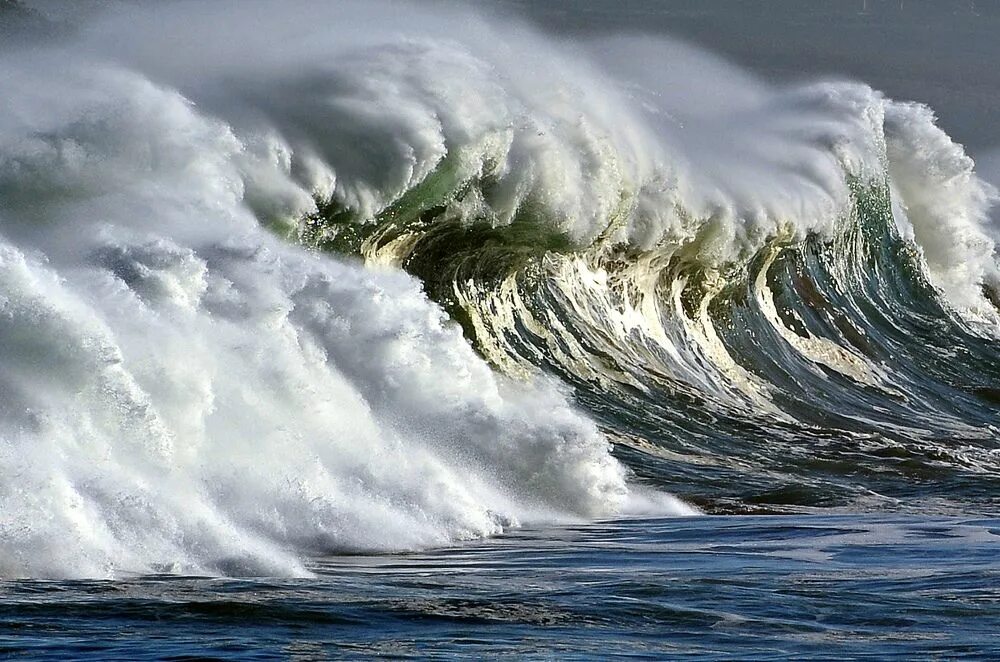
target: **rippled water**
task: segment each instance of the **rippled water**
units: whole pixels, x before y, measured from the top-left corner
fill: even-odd
[[[321,659],[369,654],[409,657],[514,655],[537,658],[603,656],[675,657],[692,656],[721,659],[991,658],[1000,648],[1000,574],[1000,519],[806,515],[775,518],[754,516],[610,521],[556,529],[525,529],[497,539],[417,554],[320,558],[312,562],[313,579],[271,580],[154,576],[122,581],[25,581],[0,584],[0,653],[41,658],[159,659],[184,657]]]

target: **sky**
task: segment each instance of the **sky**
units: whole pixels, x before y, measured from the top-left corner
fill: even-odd
[[[1000,146],[1000,2],[963,0],[545,0],[490,0],[489,4],[529,16],[532,21],[559,34],[570,35],[627,31],[673,35],[713,51],[774,81],[791,81],[820,76],[846,77],[865,81],[893,98],[920,101],[937,110],[941,126],[973,153],[989,153]]]

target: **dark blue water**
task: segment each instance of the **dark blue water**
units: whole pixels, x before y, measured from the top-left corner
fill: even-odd
[[[182,659],[196,657],[228,659],[319,659],[381,655],[393,657],[520,656],[532,658],[695,657],[706,659],[995,659],[1000,653],[1000,519],[981,519],[819,515],[815,516],[735,517],[613,521],[558,529],[524,529],[502,538],[419,554],[322,558],[315,561],[313,579],[273,580],[155,576],[119,581],[24,581],[0,583],[0,654],[44,659]]]

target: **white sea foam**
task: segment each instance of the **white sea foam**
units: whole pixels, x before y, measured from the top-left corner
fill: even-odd
[[[243,204],[247,168],[281,181],[281,159],[261,160],[224,124],[205,117],[181,95],[123,71],[50,67],[32,61],[30,70],[6,71],[0,174],[4,239],[0,251],[0,389],[3,393],[0,456],[0,553],[3,575],[97,575],[167,568],[203,572],[303,573],[301,554],[311,550],[406,549],[499,532],[518,521],[612,515],[628,498],[623,468],[610,457],[604,437],[550,385],[513,385],[493,374],[409,276],[393,271],[372,271],[295,249],[268,235]]]

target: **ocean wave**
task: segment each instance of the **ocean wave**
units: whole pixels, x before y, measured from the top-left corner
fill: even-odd
[[[667,491],[710,511],[928,507],[916,485],[949,485],[942,508],[988,508],[998,473],[997,269],[989,215],[996,193],[922,105],[894,102],[863,84],[828,80],[778,89],[697,50],[665,40],[630,37],[572,44],[458,9],[393,3],[168,3],[98,12],[60,40],[4,51],[0,128],[0,551],[2,576],[97,576],[154,571],[304,574],[306,555],[335,551],[412,549],[498,533],[521,523],[634,514],[697,512]]]

